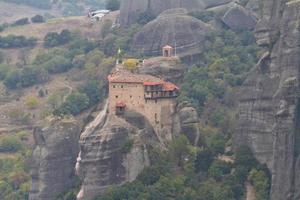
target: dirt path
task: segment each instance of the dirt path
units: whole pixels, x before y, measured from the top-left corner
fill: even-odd
[[[246,200],[256,200],[255,194],[255,190],[253,186],[248,182],[246,182],[245,186],[246,184]]]

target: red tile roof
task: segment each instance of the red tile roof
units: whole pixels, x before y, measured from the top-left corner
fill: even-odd
[[[108,77],[108,81],[111,83],[135,83],[142,84],[145,86],[153,86],[162,85],[164,91],[170,91],[179,90],[179,87],[178,87],[174,84],[170,82],[166,82],[156,77],[150,75],[144,74],[135,74],[130,72],[126,70],[116,70],[116,71],[109,75]]]
[[[163,85],[164,92],[165,91],[170,91],[179,90],[179,86],[178,88],[175,84],[169,82],[165,82]]]

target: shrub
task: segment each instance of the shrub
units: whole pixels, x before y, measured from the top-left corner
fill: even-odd
[[[20,19],[16,21],[15,21],[13,25],[17,26],[29,24],[29,19],[27,18],[23,18],[21,19]]]
[[[70,59],[68,59],[62,56],[58,55],[53,57],[52,58],[41,65],[42,68],[46,70],[50,73],[60,73],[68,71],[72,66]]]
[[[9,71],[6,76],[4,82],[5,86],[11,89],[13,89],[27,87],[31,86],[38,83],[42,83],[46,82],[49,78],[48,73],[43,69],[39,68],[35,66],[28,66],[21,70],[20,69],[14,70]]]
[[[66,44],[71,41],[72,37],[72,35],[70,31],[65,29],[60,32],[62,33],[51,32],[47,33],[47,34],[44,38],[44,46],[48,48]]]
[[[219,134],[213,134],[208,137],[207,142],[208,147],[210,150],[214,155],[223,154],[225,150],[225,146],[226,142],[223,136]]]
[[[137,66],[139,62],[137,59],[127,59],[127,60],[123,62],[123,64],[125,67],[127,69],[131,71],[133,71],[137,69]]]
[[[91,80],[89,81],[88,81],[83,85],[79,87],[79,92],[80,92],[87,95],[89,99],[89,106],[92,106],[99,102],[103,96],[103,94],[101,94],[101,90],[102,88],[100,86],[100,82],[95,80]]]
[[[31,22],[36,23],[41,23],[45,22],[44,17],[40,15],[35,15],[35,16],[31,18]]]
[[[212,153],[210,153],[212,152],[208,150],[204,150],[200,152],[197,155],[195,162],[195,168],[196,172],[204,171],[205,173],[208,170],[214,159],[214,157]]]
[[[69,114],[76,115],[78,114],[87,108],[88,108],[89,104],[89,99],[86,94],[84,94],[77,92],[73,92],[73,93],[69,95],[66,99],[66,100],[58,109],[54,110],[54,115],[65,115]]]
[[[142,182],[145,185],[152,185],[158,181],[160,177],[161,173],[160,170],[155,167],[151,166],[152,167],[149,167],[145,169],[141,172],[142,173],[138,175],[137,180]]]
[[[6,136],[0,139],[0,152],[16,152],[22,149],[22,143],[19,138],[12,136]]]
[[[0,48],[17,48],[28,47],[32,47],[36,45],[37,39],[33,37],[27,38],[23,36],[7,35],[9,36],[1,37],[0,35]]]
[[[38,105],[39,103],[37,98],[33,96],[30,96],[26,98],[25,105],[30,109],[35,109]]]
[[[269,199],[269,192],[270,183],[267,175],[264,171],[255,169],[252,169],[249,174],[248,178],[254,187],[256,192],[256,199],[258,200],[262,200]]]
[[[222,176],[226,174],[229,174],[231,170],[231,168],[230,164],[227,163],[223,161],[217,160],[213,162],[208,171],[210,176],[211,177],[215,179],[216,180],[221,180]]]

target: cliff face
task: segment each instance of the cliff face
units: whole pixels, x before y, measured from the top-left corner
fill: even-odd
[[[34,135],[36,146],[33,153],[33,160],[31,172],[32,178],[32,185],[29,198],[31,200],[51,200],[56,199],[57,196],[73,187],[75,183],[75,172],[74,168],[79,150],[78,142],[81,129],[76,120],[59,120],[55,119],[42,128],[35,129]]]
[[[247,144],[261,163],[266,163],[272,174],[271,200],[295,200],[300,198],[299,182],[300,162],[299,152],[300,152],[299,108],[298,93],[299,93],[300,47],[300,2],[296,0],[289,1],[279,0],[263,0],[263,15],[257,26],[256,34],[258,44],[268,47],[269,50],[264,54],[258,64],[252,71],[245,82],[240,96],[239,115],[237,127],[234,139],[236,146]]]
[[[120,22],[122,26],[126,26],[130,25],[136,21],[141,13],[143,13],[147,12],[156,17],[157,16],[162,12],[169,9],[178,8],[184,8],[190,11],[197,10],[202,10],[204,9],[221,5],[231,2],[233,0],[162,0],[123,0],[122,2],[121,0],[120,17]]]
[[[212,30],[212,27],[193,17],[187,15],[187,11],[184,9],[173,9],[165,11],[161,14],[154,20],[150,22],[146,25],[134,36],[133,41],[131,47],[131,52],[138,52],[150,56],[154,56],[161,55],[162,47],[168,44],[174,46],[174,48],[176,44],[177,55],[183,56],[188,55],[198,54],[202,52],[201,45],[205,40],[206,36],[210,34]]]
[[[128,182],[134,181],[140,172],[147,166],[152,165],[149,156],[149,151],[153,148],[165,148],[164,144],[160,141],[154,129],[143,115],[132,111],[126,111],[124,115],[118,117],[112,113],[107,113],[106,107],[98,116],[86,129],[81,135],[80,140],[80,152],[77,160],[76,171],[82,181],[81,189],[77,197],[78,200],[91,200],[112,185],[119,185]],[[198,120],[197,113],[191,112],[192,108],[183,109],[178,107],[178,113],[172,117],[173,122],[172,135],[174,136],[186,131],[192,143],[196,144],[199,139]],[[183,117],[187,119],[184,122],[178,121]]]

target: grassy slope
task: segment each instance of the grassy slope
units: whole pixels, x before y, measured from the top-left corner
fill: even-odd
[[[43,10],[31,7],[28,6],[15,4],[2,2],[0,0],[0,24],[5,23],[11,23],[17,20],[18,19],[26,17],[31,17],[37,14],[42,14],[49,13],[52,15],[57,16],[61,16],[61,15],[58,11],[52,10]]]

